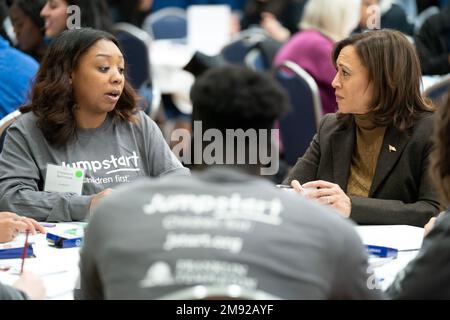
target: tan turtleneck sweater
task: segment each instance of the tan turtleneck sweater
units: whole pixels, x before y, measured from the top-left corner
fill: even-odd
[[[347,186],[347,195],[353,195],[367,197],[369,193],[377,164],[378,158],[384,138],[386,127],[376,127],[371,120],[371,114],[366,114],[364,115],[354,115],[356,126],[356,146],[353,153],[352,158],[350,173]]]

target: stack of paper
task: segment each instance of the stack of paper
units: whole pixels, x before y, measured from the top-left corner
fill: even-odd
[[[378,225],[374,226],[360,226],[356,227],[356,230],[360,236],[364,245],[388,247],[400,251],[419,250],[422,245],[424,231],[423,228],[416,227],[405,225]]]

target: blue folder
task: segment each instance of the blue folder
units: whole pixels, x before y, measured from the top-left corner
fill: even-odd
[[[0,259],[13,259],[22,258],[23,251],[23,247],[12,247],[14,248],[10,248],[0,249]],[[26,258],[35,257],[33,250],[33,248],[31,244],[30,243],[27,247],[26,254]]]
[[[82,229],[72,229],[70,230],[66,230],[62,232],[53,232],[55,233],[48,232],[46,238],[50,246],[58,248],[68,248],[79,247],[82,245],[83,237],[83,233]]]
[[[366,249],[368,254],[374,256],[385,258],[397,258],[398,252],[398,250],[393,248],[381,246],[370,245],[366,245]]]

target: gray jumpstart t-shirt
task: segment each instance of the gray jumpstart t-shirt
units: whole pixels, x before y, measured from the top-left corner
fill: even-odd
[[[93,129],[77,129],[77,137],[62,147],[50,146],[37,125],[37,117],[31,112],[20,116],[8,130],[3,151],[0,155],[0,210],[10,211],[42,221],[67,221],[82,220],[86,218],[92,196],[107,188],[113,188],[118,185],[128,183],[144,176],[157,177],[171,173],[188,174],[189,170],[183,167],[171,151],[156,124],[142,112],[136,113],[137,123],[115,119],[110,113],[100,127]],[[85,170],[82,196],[72,193],[44,192],[47,164],[80,168]]]
[[[365,250],[351,222],[341,217],[338,213],[295,194],[280,190],[264,179],[221,168],[213,168],[201,173],[176,178],[144,179],[134,184],[121,187],[116,197],[108,197],[96,207],[87,229],[81,254],[80,266],[81,276],[80,290],[76,290],[76,297],[82,299],[156,299],[173,292],[198,285],[218,286],[237,285],[245,289],[262,291],[284,299],[375,299],[380,297],[378,290],[370,290],[368,284],[369,274]]]

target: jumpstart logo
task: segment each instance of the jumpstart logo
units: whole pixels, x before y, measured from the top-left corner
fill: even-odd
[[[131,156],[123,156],[125,155],[119,157],[112,155],[107,159],[98,161],[97,160],[91,161],[80,161],[72,163],[68,163],[62,162],[61,166],[67,167],[88,170],[94,173],[100,171],[109,170],[105,174],[107,175],[119,172],[125,172],[140,171],[140,168],[138,164],[140,158],[134,150]]]

